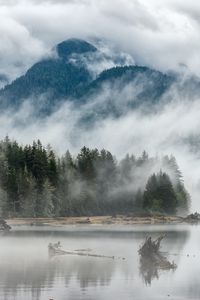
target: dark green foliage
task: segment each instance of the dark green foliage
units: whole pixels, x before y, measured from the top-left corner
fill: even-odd
[[[160,171],[160,173],[158,174],[154,174],[150,177],[148,181],[144,192],[143,201],[143,208],[149,211],[164,213],[173,214],[176,212],[177,204],[177,198],[172,184],[168,175],[167,174]]]
[[[77,159],[77,166],[80,174],[83,180],[95,180],[96,174],[95,164],[99,158],[99,153],[97,149],[91,151],[89,148],[83,147],[81,150],[80,154],[78,154]]]
[[[90,149],[84,146],[78,155],[74,159],[68,150],[64,156],[58,158],[49,145],[46,149],[38,139],[38,141],[24,147],[19,145],[16,141],[10,141],[7,136],[5,140],[0,142],[0,213],[4,216],[40,217],[61,216],[93,215],[142,213],[146,211],[174,214],[177,210],[182,213],[188,212],[190,198],[184,186],[181,174],[174,157],[165,157],[160,160],[157,158],[150,158],[145,150],[139,158],[128,155],[118,163],[111,153],[104,149],[100,151],[96,149]],[[161,165],[159,166],[169,171],[170,177],[164,172],[151,175],[156,165]]]
[[[181,171],[180,171],[177,163],[175,157],[171,156],[170,157],[166,156],[164,156],[162,160],[164,160],[162,162],[164,167],[170,175],[170,177],[173,182],[174,191],[175,191],[177,199],[178,204],[177,205],[179,214],[180,213],[184,213],[184,212],[189,210],[190,204],[190,197],[184,186],[183,181],[183,179]]]

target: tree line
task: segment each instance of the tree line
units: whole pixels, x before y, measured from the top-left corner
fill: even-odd
[[[165,214],[186,213],[190,205],[190,198],[184,186],[183,179],[175,158],[174,156],[153,157],[149,157],[145,150],[140,157],[127,154],[123,159],[119,161],[108,151],[104,149],[100,150],[83,147],[77,155],[73,157],[68,150],[63,156],[58,157],[50,146],[44,147],[39,140],[31,145],[22,146],[6,137],[4,140],[0,141],[0,212],[2,217],[52,217],[67,216],[131,214],[156,213]]]

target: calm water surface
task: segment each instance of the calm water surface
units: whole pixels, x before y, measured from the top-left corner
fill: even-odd
[[[73,299],[95,300],[134,299],[180,299],[200,299],[200,227],[187,225],[178,226],[174,225],[128,226],[82,226],[49,227],[26,227],[22,226],[14,227],[10,233],[0,236],[0,299],[19,300],[37,299],[46,300],[52,299],[56,300]],[[141,271],[138,249],[147,235],[158,236],[163,233],[167,235],[162,244],[162,251],[169,253],[166,254],[170,261],[174,261],[177,265],[177,270],[166,271],[154,270],[153,274],[150,270]],[[58,241],[60,240],[64,249],[69,250],[91,248],[93,253],[110,256],[114,255],[116,259],[79,256],[70,256],[48,257],[48,243]]]

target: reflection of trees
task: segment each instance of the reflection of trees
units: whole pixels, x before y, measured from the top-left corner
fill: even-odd
[[[21,257],[16,257],[16,261],[11,261],[6,263],[0,262],[0,280],[2,288],[5,292],[6,295],[8,293],[13,296],[18,296],[17,295],[20,290],[29,289],[31,292],[33,298],[39,299],[41,288],[48,284],[48,287],[51,287],[54,280],[56,269],[56,265],[52,267],[52,264],[48,264],[48,261],[36,260],[38,261],[28,262]]]
[[[7,299],[20,299],[20,292],[25,294],[24,299],[29,295],[26,299],[40,299],[44,290],[54,290],[58,283],[63,285],[63,289],[69,290],[75,278],[77,289],[85,289],[98,286],[109,285],[115,269],[115,264],[118,268],[125,278],[132,278],[136,271],[133,265],[137,263],[138,256],[137,252],[139,244],[145,237],[147,229],[141,232],[94,232],[74,232],[61,231],[53,232],[47,232],[43,229],[34,233],[33,231],[19,232],[10,231],[9,235],[1,238],[0,257],[0,298]],[[50,241],[57,241],[59,239],[64,246],[70,245],[70,249],[78,249],[76,245],[87,245],[91,243],[91,248],[96,247],[96,252],[100,254],[117,255],[123,256],[127,258],[124,262],[110,259],[88,257],[70,256],[59,256],[49,259],[47,246]],[[188,237],[188,231],[182,231],[178,232],[172,231],[166,232],[166,237],[163,243],[163,249],[171,253],[181,252]],[[159,277],[162,271],[150,265],[146,268],[147,262],[140,262],[140,273],[147,285],[153,280]],[[156,237],[161,233],[153,231],[151,237]],[[5,252],[8,248],[10,253]],[[39,248],[43,251],[41,254]]]
[[[63,278],[64,282],[63,286],[68,286],[72,277],[75,277],[79,283],[81,288],[85,288],[89,286],[108,285],[113,273],[114,265],[113,260],[98,258],[78,257],[68,256],[61,256],[63,257],[58,257],[48,260],[34,260],[30,262],[27,262],[21,258],[16,258],[17,261],[10,264],[6,263],[0,262],[0,279],[1,287],[3,287],[5,299],[9,299],[8,294],[17,296],[19,291],[27,290],[31,291],[32,297],[34,299],[39,299],[43,288],[48,289],[53,288],[56,283],[57,278]]]
[[[112,259],[105,258],[85,257],[81,257],[68,255],[64,256],[59,256],[52,258],[48,258],[48,251],[47,246],[49,241],[60,240],[68,243],[72,238],[72,245],[75,238],[80,239],[79,243],[88,239],[97,237],[97,233],[93,232],[84,232],[74,231],[45,231],[45,228],[41,230],[40,228],[34,232],[33,229],[28,227],[29,230],[12,231],[7,235],[1,239],[0,258],[0,284],[1,288],[0,293],[0,298],[11,299],[19,297],[20,292],[26,291],[25,294],[31,294],[32,299],[39,299],[43,290],[53,290],[56,286],[59,280],[63,280],[63,289],[69,285],[75,277],[78,287],[83,288],[94,286],[108,285],[112,276],[114,269],[114,263]],[[104,254],[105,250],[101,250],[103,244],[99,243],[99,254]],[[105,234],[103,233],[98,235],[99,238],[105,238]],[[42,253],[38,252],[41,247]],[[6,252],[8,248],[10,253]],[[13,250],[11,248],[13,244]]]
[[[96,259],[95,264],[93,260],[95,259],[93,257],[93,259],[91,258],[89,262],[85,260],[83,261],[82,266],[83,267],[77,269],[77,278],[80,283],[81,288],[85,288],[92,285],[94,286],[101,285],[101,286],[108,285],[112,276],[114,265],[112,261],[113,260],[103,259]]]
[[[64,256],[60,257],[55,257],[55,261],[58,269],[59,269],[59,277],[61,274],[65,281],[65,285],[68,286],[72,277],[76,278],[81,288],[86,288],[90,286],[97,286],[108,285],[111,279],[114,269],[114,262],[110,259],[106,258],[102,258],[71,256]]]

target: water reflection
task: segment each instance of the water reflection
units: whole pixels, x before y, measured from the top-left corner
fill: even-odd
[[[161,261],[157,263],[153,260],[151,258],[143,257],[140,258],[140,274],[143,279],[145,284],[147,285],[151,285],[153,279],[159,279],[159,276],[164,272],[171,272],[171,271],[175,272],[177,265],[173,262],[168,261],[166,257],[162,256],[160,258]]]
[[[65,287],[69,286],[72,279],[75,277],[81,288],[85,288],[93,286],[101,285],[102,286],[109,285],[114,269],[113,263],[109,261],[97,261],[83,258],[73,259],[71,257],[67,258],[61,257],[63,258],[54,258],[49,261],[35,260],[31,263],[23,260],[18,260],[18,263],[14,262],[5,264],[1,263],[0,265],[1,271],[0,276],[1,288],[2,286],[6,295],[7,292],[16,296],[17,292],[22,289],[29,289],[31,292],[33,297],[39,298],[40,294],[43,289],[51,289],[58,278],[62,280]]]
[[[114,299],[122,293],[128,293],[120,295],[126,299],[133,299],[134,291],[135,286],[143,294],[143,283],[150,285],[154,279],[159,279],[159,276],[164,273],[153,266],[144,261],[139,261],[138,252],[139,246],[150,228],[130,228],[126,227],[124,230],[106,231],[90,230],[86,230],[82,232],[73,230],[55,230],[43,228],[43,230],[22,230],[14,231],[9,235],[1,236],[0,259],[0,299],[18,300],[37,299],[48,299],[52,298],[61,300],[68,299]],[[73,256],[56,256],[49,258],[48,253],[48,246],[49,242],[56,242],[60,240],[64,249],[71,250],[83,248],[91,248],[93,252],[109,256],[114,255],[116,259]],[[163,243],[163,249],[171,254],[176,253],[181,253],[189,237],[189,231],[185,230],[177,231],[170,228],[164,228],[167,233],[166,238]],[[151,234],[156,237],[164,229],[155,227]],[[180,256],[176,256],[176,263],[179,264]],[[123,261],[117,258],[122,256],[127,259]],[[113,296],[109,297],[110,292]]]
[[[151,261],[141,257],[140,260],[140,273],[145,283],[151,285],[152,280],[156,278],[159,279],[158,268],[158,267],[155,263]]]

